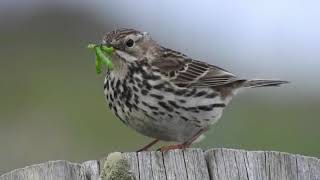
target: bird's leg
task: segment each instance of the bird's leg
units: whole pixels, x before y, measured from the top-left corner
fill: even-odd
[[[164,152],[174,149],[182,149],[189,148],[194,141],[202,134],[209,129],[207,128],[205,128],[200,130],[188,140],[185,142],[181,144],[176,144],[172,145],[164,146],[158,149],[159,150],[162,152]]]
[[[192,137],[187,141],[185,141],[191,145],[194,141],[198,139],[200,135],[201,135],[209,129],[207,126],[206,128],[204,128],[200,130]]]
[[[159,139],[156,139],[154,140],[142,148],[136,151],[136,152],[147,151],[148,149],[159,141]]]

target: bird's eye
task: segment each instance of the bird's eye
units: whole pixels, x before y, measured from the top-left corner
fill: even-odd
[[[128,39],[126,42],[126,46],[128,47],[132,47],[134,45],[134,41],[132,39]]]

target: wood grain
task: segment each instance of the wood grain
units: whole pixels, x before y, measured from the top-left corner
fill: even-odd
[[[166,152],[138,152],[118,153],[127,163],[129,173],[132,174],[132,179],[139,180],[211,180],[224,179],[231,180],[236,179],[247,180],[320,180],[320,160],[316,158],[286,153],[270,151],[249,151],[229,149],[212,149],[205,151],[198,149],[187,149],[185,150],[174,150]],[[103,166],[103,161],[92,160],[79,164],[66,161],[50,161],[45,163],[29,166],[6,173],[0,176],[0,180],[38,180],[42,179],[57,180],[101,180],[99,175],[100,170]],[[106,178],[102,180],[112,180]],[[109,169],[102,169],[106,171]]]

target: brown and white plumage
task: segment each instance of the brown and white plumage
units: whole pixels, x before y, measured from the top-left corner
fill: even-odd
[[[115,69],[107,73],[104,84],[105,94],[110,108],[121,121],[144,135],[160,140],[182,142],[178,147],[187,147],[222,116],[223,110],[228,104],[237,90],[241,88],[271,86],[277,86],[288,81],[268,80],[248,80],[240,78],[222,68],[201,61],[195,60],[179,52],[160,46],[157,42],[153,40],[149,34],[132,29],[118,29],[107,34],[103,40],[103,44],[114,47],[116,51],[112,56],[112,60],[115,65]]]
[[[162,50],[163,52],[161,56],[157,58],[152,61],[151,65],[156,67],[166,76],[179,87],[216,87],[220,86],[237,84],[239,86],[250,87],[275,86],[289,82],[285,81],[273,80],[247,80],[239,78],[226,70],[216,66],[207,63],[202,61],[194,60],[185,55],[171,49],[163,48]]]

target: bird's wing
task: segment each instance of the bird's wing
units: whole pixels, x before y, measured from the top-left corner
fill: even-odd
[[[159,58],[152,61],[152,66],[157,68],[160,72],[166,76],[175,84],[180,87],[211,87],[225,85],[240,80],[236,76],[229,72],[223,69],[213,65],[203,62],[191,59],[184,55],[175,51],[170,50],[166,49],[166,53]]]

